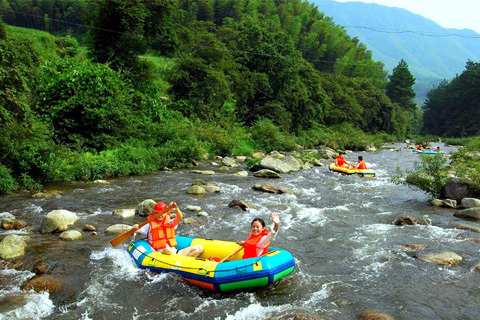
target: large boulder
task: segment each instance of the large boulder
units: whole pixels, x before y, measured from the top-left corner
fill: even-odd
[[[447,182],[442,190],[442,198],[447,199],[451,199],[455,200],[459,202],[464,198],[475,198],[480,196],[473,186],[468,183],[460,181],[459,179],[452,179]]]
[[[6,260],[13,259],[25,255],[25,249],[27,246],[27,242],[30,238],[27,236],[22,236],[11,234],[5,237],[0,243],[0,257]]]
[[[156,202],[155,201],[151,199],[147,199],[147,200],[142,201],[138,206],[136,210],[137,213],[138,211],[138,215],[143,217],[148,216],[153,213],[154,208],[156,204]]]
[[[461,200],[461,204],[463,206],[461,207],[468,208],[480,207],[480,199],[472,198],[464,198]]]
[[[253,171],[258,171],[264,169],[269,169],[275,171],[279,173],[286,173],[299,171],[302,168],[301,165],[297,159],[290,155],[288,155],[280,159],[275,156],[268,156],[263,159],[258,163],[252,166],[250,170]]]
[[[28,291],[33,289],[36,292],[41,292],[45,291],[51,294],[57,290],[62,286],[62,280],[61,280],[50,275],[44,274],[40,274],[42,275],[35,276],[31,279],[25,284],[23,285],[22,289]]]
[[[56,232],[62,232],[67,230],[69,226],[73,225],[79,220],[78,216],[74,213],[67,210],[53,210],[46,215],[43,220],[40,229],[41,234]]]
[[[473,207],[475,208],[470,208],[461,210],[455,213],[454,216],[456,217],[463,218],[480,219],[480,207]]]

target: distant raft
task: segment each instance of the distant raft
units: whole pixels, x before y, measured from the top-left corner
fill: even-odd
[[[332,171],[343,174],[344,175],[356,175],[362,177],[375,177],[375,171],[371,169],[349,169],[346,167],[342,167],[338,166],[334,163],[333,163],[329,166],[329,170]]]
[[[444,154],[444,151],[440,151],[426,150],[421,150],[413,149],[412,152],[424,154]]]
[[[218,262],[207,258],[214,257],[219,261],[241,247],[236,242],[176,236],[178,250],[192,245],[201,244],[205,250],[199,258],[190,257],[167,253],[162,253],[154,251],[147,241],[143,239],[132,242],[128,247],[128,251],[138,267],[159,273],[172,272],[177,274],[186,280],[207,289],[219,292],[258,287],[263,287],[278,281],[293,272],[295,265],[294,257],[286,250],[271,247],[267,254],[259,257],[247,259],[240,259],[243,255],[243,249],[224,262]]]

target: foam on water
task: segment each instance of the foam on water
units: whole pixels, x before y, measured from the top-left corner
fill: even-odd
[[[41,319],[46,318],[52,314],[54,307],[53,302],[50,300],[48,292],[44,292],[38,293],[30,292],[24,295],[24,300],[25,304],[22,306],[13,310],[0,314],[0,320],[4,320],[37,319]]]
[[[15,216],[8,212],[1,212],[0,214],[0,218],[16,219],[15,218]]]
[[[251,304],[245,308],[241,308],[233,314],[227,314],[225,320],[237,320],[268,319],[272,317],[272,316],[292,307],[291,305],[286,304],[278,306],[263,306],[257,302]]]

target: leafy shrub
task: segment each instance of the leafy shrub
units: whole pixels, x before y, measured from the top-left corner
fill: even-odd
[[[251,134],[256,146],[260,149],[266,152],[270,152],[275,150],[290,151],[295,150],[297,146],[294,136],[288,135],[287,133],[283,133],[273,122],[272,120],[263,118],[265,119],[258,120],[255,124],[251,129]]]
[[[427,155],[421,154],[421,163],[416,163],[414,170],[407,170],[404,172],[397,166],[397,176],[392,177],[392,182],[396,184],[406,184],[415,185],[428,194],[431,199],[434,199],[439,197],[443,188],[448,180],[446,162],[447,160],[445,156],[441,155]]]
[[[11,176],[11,174],[10,170],[6,167],[0,164],[0,194],[7,194],[12,192],[13,191],[17,190],[18,186],[18,184],[16,180]]]

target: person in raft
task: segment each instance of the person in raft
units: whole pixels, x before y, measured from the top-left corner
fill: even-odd
[[[354,166],[345,160],[344,156],[344,152],[339,152],[339,154],[336,158],[335,163],[336,166],[341,167],[345,167],[350,168],[354,167]]]
[[[182,212],[178,211],[176,213],[176,217],[172,219],[168,210],[158,218],[151,222],[143,226],[139,229],[137,224],[132,226],[138,233],[147,238],[148,243],[158,252],[163,252],[163,251],[175,254],[194,257],[200,256],[203,252],[203,246],[199,244],[179,250],[175,248],[177,244],[175,237],[175,229],[183,218]],[[162,202],[158,202],[154,207],[153,214],[147,217],[148,220],[157,213],[167,208],[166,204]]]
[[[251,224],[251,233],[249,237],[246,241],[241,241],[237,243],[244,246],[244,254],[241,259],[245,259],[258,257],[267,253],[271,242],[273,240],[279,229],[280,220],[278,215],[275,211],[271,213],[271,218],[274,224],[272,233],[266,228],[264,220],[259,218],[254,219]]]
[[[423,146],[421,145],[423,144],[420,144],[415,148],[420,151],[424,150]]]
[[[440,152],[441,150],[439,146],[438,145],[437,148],[433,151]]]
[[[353,167],[356,169],[368,169],[366,164],[363,159],[363,156],[358,156],[358,161],[356,166]]]

